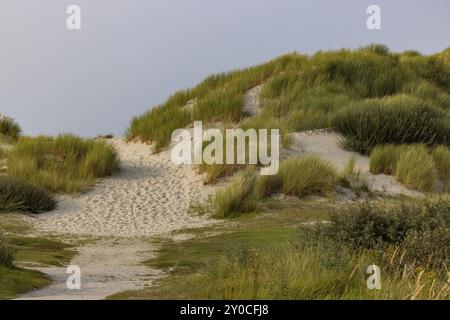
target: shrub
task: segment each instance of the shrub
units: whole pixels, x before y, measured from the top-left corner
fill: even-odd
[[[313,194],[325,194],[333,190],[336,180],[337,174],[335,169],[331,164],[317,156],[300,156],[302,157],[287,159],[281,163],[279,172],[282,182],[282,188],[284,193],[288,195],[294,195],[300,197]]]
[[[218,218],[226,218],[233,214],[236,214],[248,212],[254,209],[254,193],[253,195],[256,177],[254,171],[248,170],[243,174],[235,179],[231,185],[221,190],[217,191],[213,202],[214,216]]]
[[[369,154],[375,146],[381,144],[401,144],[422,143],[430,146],[446,142],[448,133],[445,124],[445,116],[422,101],[408,96],[401,95],[382,99],[373,99],[358,103],[339,112],[335,116],[332,121],[333,127],[344,135],[345,139],[342,143],[345,148],[365,154]]]
[[[56,206],[56,202],[51,194],[43,188],[33,185],[17,178],[2,175],[0,178],[0,211],[7,212],[20,211],[36,213],[53,210]]]
[[[21,133],[21,129],[19,125],[11,118],[0,114],[0,141],[4,140],[7,142],[16,142],[19,137]]]
[[[5,236],[0,232],[0,266],[8,267],[12,267],[13,265],[13,255],[14,251],[13,249],[8,242]]]
[[[101,141],[83,139],[69,134],[64,134],[55,138],[42,136],[34,138],[21,138],[12,150],[7,155],[8,174],[27,180],[35,184],[43,187],[51,191],[58,192],[62,191],[68,193],[81,191],[94,183],[95,179],[108,175],[118,169],[119,162],[116,150],[105,142]]]
[[[385,250],[391,246],[400,247],[404,256],[403,263],[419,262],[420,264],[435,267],[441,267],[443,263],[447,263],[450,256],[450,207],[450,199],[445,197],[422,202],[413,203],[400,206],[384,208],[367,203],[349,207],[345,212],[337,212],[331,215],[330,224],[318,227],[320,237],[325,237],[333,242],[347,245],[354,249],[378,249]]]
[[[447,193],[450,185],[450,149],[446,146],[438,146],[433,150],[432,155],[438,174],[443,183],[445,189]]]
[[[374,174],[382,174],[380,173],[391,175],[395,174],[397,163],[401,153],[406,150],[407,146],[387,145],[379,145],[374,148],[370,156],[370,172]]]
[[[437,181],[437,171],[433,159],[424,145],[413,145],[408,147],[406,151],[402,152],[398,160],[395,172],[396,178],[407,187],[422,191],[432,191],[434,188]]]

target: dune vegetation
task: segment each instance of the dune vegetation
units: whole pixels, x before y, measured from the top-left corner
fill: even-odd
[[[31,137],[21,137],[11,151],[7,152],[6,159],[8,175],[22,179],[50,191],[69,193],[83,191],[94,183],[96,178],[108,176],[119,168],[119,160],[116,150],[105,142],[101,141],[84,139],[68,134],[63,134],[54,138],[45,136]]]
[[[254,211],[256,202],[277,193],[294,196],[301,198],[311,195],[326,195],[330,194],[338,183],[338,174],[333,165],[317,156],[299,156],[301,157],[287,159],[281,162],[278,174],[274,175],[263,176],[257,174],[255,168],[249,168],[240,175],[235,178],[231,184],[218,190],[213,199],[213,203],[212,210],[215,217],[224,218],[232,216],[234,217],[247,212]]]
[[[281,248],[259,252],[250,250],[236,252],[220,259],[215,269],[210,268],[204,279],[205,286],[200,296],[215,299],[421,299],[450,299],[448,280],[449,236],[450,221],[448,213],[450,209],[448,199],[424,203],[384,209],[368,204],[363,204],[332,215],[329,224],[320,224],[300,227],[296,236]],[[383,267],[383,290],[366,290],[367,267],[373,264]]]
[[[362,153],[369,153],[377,144],[423,143],[429,146],[449,143],[450,67],[443,54],[426,56],[411,52],[395,53],[381,45],[373,45],[355,50],[319,52],[311,56],[292,53],[254,67],[211,76],[194,88],[179,92],[169,98],[167,102],[132,120],[128,132],[128,138],[155,144],[158,151],[170,144],[170,132],[175,128],[187,126],[196,119],[212,124],[220,122],[233,126],[260,128],[278,128],[284,132],[289,132],[332,127],[345,135],[343,146]],[[262,83],[262,112],[252,118],[246,118],[242,111],[244,103],[243,95],[246,91]],[[170,115],[174,118],[165,122]],[[186,108],[189,102],[192,109]]]
[[[0,114],[0,144],[1,142],[8,143],[12,143],[16,142],[21,134],[21,129],[18,123],[11,118]]]
[[[0,212],[16,212],[20,211],[24,212],[37,213],[53,210],[57,205],[52,193],[41,187],[29,183],[18,178],[0,175]]]
[[[422,144],[416,144],[408,145],[380,145],[374,148],[370,156],[370,171],[375,174],[383,173],[395,176],[397,180],[409,188],[421,191],[435,192],[438,182],[441,182],[443,186],[443,191],[448,191],[450,164],[450,151],[449,147],[443,145],[439,145],[432,149]]]

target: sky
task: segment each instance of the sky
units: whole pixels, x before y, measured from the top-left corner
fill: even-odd
[[[296,51],[311,54],[319,50],[354,48],[373,43],[382,43],[397,51],[412,49],[428,54],[443,50],[450,46],[450,1],[446,0],[269,0],[26,0],[0,0],[0,113],[9,115],[20,123],[25,134],[54,134],[70,132],[83,136],[112,133],[117,136],[123,134],[131,118],[162,102],[174,91],[193,86],[210,74],[258,64],[290,51]],[[369,30],[366,25],[367,16],[366,10],[369,5],[378,5],[381,10],[381,30]],[[68,5],[78,5],[81,10],[81,30],[69,30],[65,24],[69,16],[66,12]]]

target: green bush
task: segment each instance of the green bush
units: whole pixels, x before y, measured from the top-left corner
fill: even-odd
[[[400,154],[406,150],[407,146],[399,145],[379,145],[374,148],[370,156],[370,172],[374,174],[382,174],[394,175],[396,170],[397,164]]]
[[[0,114],[0,141],[4,140],[6,142],[16,142],[19,137],[21,133],[21,129],[19,125],[11,118]]]
[[[380,99],[373,99],[358,103],[341,111],[334,116],[332,123],[334,128],[343,134],[345,138],[342,143],[345,148],[359,152],[367,155],[376,145],[385,144],[404,144],[421,143],[431,146],[437,144],[445,143],[448,138],[448,132],[445,123],[445,116],[422,101],[408,96],[401,95]]]
[[[51,191],[68,193],[82,191],[94,183],[96,178],[105,177],[119,168],[119,160],[116,150],[105,142],[93,140],[84,139],[68,134],[64,134],[55,138],[42,136],[34,138],[21,138],[7,156],[8,174],[21,178],[43,187]]]
[[[432,155],[438,174],[444,185],[444,189],[448,192],[450,185],[450,149],[446,146],[438,146],[433,150]]]
[[[218,190],[214,199],[213,205],[214,215],[217,218],[225,218],[230,216],[233,214],[245,213],[253,210],[255,205],[254,200],[254,190],[256,177],[254,171],[248,170],[236,178],[231,185],[221,190]]]
[[[391,246],[401,247],[404,258],[403,263],[417,262],[421,264],[436,267],[441,267],[443,263],[448,263],[450,256],[450,203],[449,198],[444,198],[392,207],[384,208],[367,203],[350,207],[344,212],[337,212],[331,215],[331,224],[319,226],[319,237],[325,237],[334,242],[347,245],[354,249],[378,249],[385,250]]]
[[[437,181],[437,171],[433,159],[424,145],[412,145],[407,148],[407,150],[401,153],[397,163],[395,173],[397,180],[409,188],[412,188],[421,191],[433,191]]]
[[[291,158],[286,160],[281,163],[279,172],[282,182],[282,187],[283,193],[300,197],[313,194],[326,194],[332,191],[335,185],[337,175],[336,170],[331,164],[317,156],[302,156],[297,158]]]
[[[0,212],[9,212],[20,211],[36,213],[53,210],[56,206],[56,202],[53,197],[54,196],[44,189],[26,182],[20,179],[8,176],[0,175]]]

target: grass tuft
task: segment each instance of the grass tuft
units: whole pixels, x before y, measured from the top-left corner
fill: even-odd
[[[20,211],[24,212],[37,213],[54,210],[56,206],[56,202],[52,194],[43,188],[38,186],[33,185],[18,178],[1,175],[0,178],[0,212],[16,212]]]
[[[324,195],[332,191],[335,185],[337,174],[336,169],[331,164],[317,156],[300,156],[302,157],[288,159],[282,162],[281,164],[279,173],[282,181],[282,189],[285,194],[301,197],[314,194]]]
[[[424,145],[410,145],[399,157],[396,168],[395,173],[397,180],[407,187],[421,191],[433,191],[437,181],[437,171],[433,159]]]

